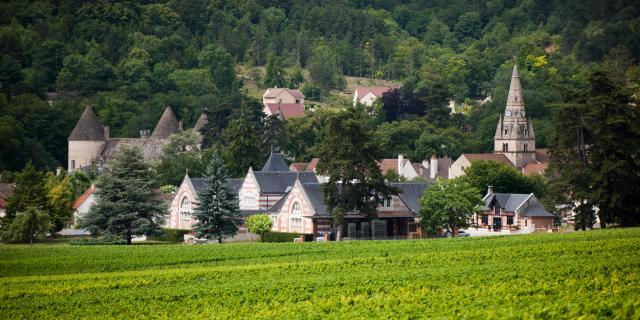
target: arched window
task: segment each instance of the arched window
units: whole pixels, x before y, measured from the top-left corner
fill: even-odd
[[[191,203],[188,197],[186,195],[182,200],[180,205],[180,209],[183,210],[190,210],[191,208]]]
[[[178,228],[191,228],[192,213],[192,209],[191,202],[188,196],[184,196],[180,202]]]
[[[524,151],[527,152],[528,150],[528,143],[524,143]]]
[[[295,202],[292,207],[292,214],[298,216],[300,216],[302,213],[301,207],[299,203],[300,202]]]
[[[504,131],[505,136],[506,135],[508,134],[508,130],[506,128]]]

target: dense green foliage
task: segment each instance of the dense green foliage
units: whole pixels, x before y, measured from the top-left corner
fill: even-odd
[[[460,176],[459,178],[448,180],[438,180],[426,189],[420,199],[420,211],[419,213],[421,226],[430,233],[434,234],[440,229],[450,232],[453,236],[456,230],[468,227],[474,213],[478,212],[480,207],[483,203],[478,190],[464,179]]]
[[[204,174],[204,185],[202,189],[198,191],[198,199],[193,211],[193,215],[197,222],[194,227],[197,237],[208,239],[216,239],[221,243],[223,238],[228,237],[232,237],[237,233],[238,229],[237,225],[240,217],[238,198],[233,192],[228,184],[228,173],[223,163],[217,150],[214,148],[211,159]]]
[[[479,161],[474,161],[469,167],[465,169],[465,175],[461,178],[477,189],[479,195],[485,195],[490,185],[496,193],[521,193],[525,194],[534,193],[538,198],[542,198],[547,194],[546,186],[542,177],[538,175],[525,176],[516,169],[501,162],[489,161]]]
[[[578,212],[576,228],[591,228],[594,222],[594,208],[598,208],[601,227],[612,223],[625,226],[640,224],[640,141],[640,109],[637,103],[633,103],[629,88],[625,87],[624,74],[615,73],[612,68],[597,69],[589,78],[589,86],[581,90],[568,94],[567,103],[556,105],[554,109],[553,122],[555,129],[551,151],[551,164],[552,190],[557,202]]]
[[[337,0],[314,2],[295,0],[275,2],[251,1],[190,1],[124,2],[23,1],[13,0],[0,3],[0,133],[6,140],[0,147],[0,169],[20,170],[30,158],[40,169],[66,163],[66,139],[84,104],[91,103],[114,136],[136,136],[139,130],[152,128],[165,106],[172,105],[188,127],[194,124],[202,109],[221,110],[219,117],[228,117],[244,98],[234,77],[234,64],[268,67],[263,85],[287,85],[296,88],[302,81],[300,68],[307,69],[314,86],[325,90],[344,86],[343,75],[400,80],[410,89],[438,92],[462,102],[467,98],[492,96],[493,100],[475,112],[468,125],[478,132],[479,149],[485,150],[495,121],[483,121],[500,111],[506,96],[507,77],[514,55],[522,70],[527,107],[538,128],[548,127],[548,102],[559,102],[564,88],[578,86],[585,82],[586,70],[612,56],[612,52],[624,52],[630,67],[622,69],[638,83],[637,61],[640,56],[638,6],[632,1],[502,1],[481,2],[383,1],[355,1]],[[539,146],[545,146],[545,134],[538,130]],[[219,131],[227,125],[217,122]]]
[[[271,218],[268,214],[256,214],[252,215],[245,219],[245,224],[248,231],[257,234],[261,236],[261,241],[265,242],[265,234],[269,232],[273,226],[273,222]]]
[[[15,242],[28,242],[33,244],[36,239],[41,239],[45,237],[49,231],[50,227],[49,217],[47,213],[36,207],[28,207],[25,211],[19,212],[16,215],[8,229],[2,235],[2,239],[5,240]]]
[[[130,245],[132,237],[157,234],[164,222],[165,214],[167,210],[166,206],[155,198],[152,189],[154,183],[151,168],[144,162],[141,150],[136,147],[123,147],[115,159],[111,161],[107,167],[97,180],[95,193],[96,201],[88,213],[80,222],[80,227],[89,231],[94,235],[118,236],[124,238]]]
[[[619,229],[560,234],[537,234],[520,236],[401,241],[371,241],[320,243],[239,244],[219,245],[91,246],[37,245],[28,247],[9,245],[0,246],[0,312],[7,318],[103,318],[107,317],[270,318],[478,318],[486,319],[527,318],[575,319],[580,317],[634,319],[640,315],[638,298],[640,229]]]

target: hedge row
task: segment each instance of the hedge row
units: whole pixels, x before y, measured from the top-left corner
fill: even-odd
[[[148,237],[149,240],[163,241],[175,243],[179,243],[184,242],[184,234],[188,234],[192,231],[188,229],[178,229],[166,228],[162,228],[162,234],[158,236]]]
[[[262,237],[262,242],[293,242],[294,238],[298,238],[302,235],[304,235],[304,241],[307,242],[313,241],[313,235],[311,234],[294,233],[276,232],[268,232]]]

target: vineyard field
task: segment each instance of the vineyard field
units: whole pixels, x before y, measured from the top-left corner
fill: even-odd
[[[367,241],[328,243],[245,243],[214,245],[142,245],[128,246],[0,245],[0,314],[3,319],[42,319],[51,318],[74,319],[114,318],[135,319],[234,319],[238,318],[291,319],[449,318],[496,319],[512,318],[523,319],[598,319],[603,318],[640,319],[640,228],[632,228],[556,234],[538,234],[515,236],[395,241]]]

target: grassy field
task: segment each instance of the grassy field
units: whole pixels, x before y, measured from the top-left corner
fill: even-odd
[[[113,318],[141,319],[150,318],[182,319],[211,318],[262,318],[266,319],[295,318],[331,319],[398,318],[511,318],[526,319],[539,318],[592,319],[605,318],[640,319],[640,229],[624,229],[561,234],[538,234],[522,236],[402,241],[371,241],[332,243],[236,244],[189,246],[179,245],[131,246],[0,245],[0,313],[2,319],[23,319],[65,318],[72,319]]]

